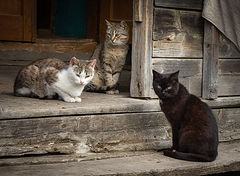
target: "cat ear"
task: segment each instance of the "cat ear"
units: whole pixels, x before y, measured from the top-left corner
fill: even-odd
[[[77,60],[76,57],[72,57],[70,61],[70,66],[72,66],[77,64]]]
[[[120,24],[120,26],[124,29],[128,28],[128,26],[126,22],[125,21],[121,21]]]
[[[154,70],[152,70],[153,74],[153,79],[160,78],[161,78],[161,74]]]
[[[112,25],[106,18],[105,21],[107,26],[112,26]]]
[[[93,60],[92,60],[91,64],[92,68],[95,68],[96,63],[96,59],[95,59]]]
[[[172,73],[170,77],[171,77],[171,80],[175,80],[178,81],[179,69],[177,72],[173,73]]]

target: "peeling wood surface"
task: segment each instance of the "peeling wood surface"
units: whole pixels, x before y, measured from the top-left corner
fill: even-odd
[[[63,153],[76,153],[97,152],[123,151],[136,150],[144,150],[164,147],[166,143],[170,144],[170,128],[167,124],[167,121],[162,112],[154,112],[152,113],[141,113],[100,115],[82,116],[74,116],[26,119],[16,120],[1,120],[0,123],[1,130],[0,139],[0,156],[14,156],[30,154]]]
[[[183,57],[198,58],[202,57],[202,53],[203,27],[203,21],[201,17],[201,12],[193,12],[178,10],[158,8],[154,8],[154,15],[153,38],[153,57]]]
[[[180,0],[182,1],[176,0],[155,0],[155,6],[162,7],[171,8],[180,9],[197,10],[202,10],[203,6],[203,0]]]
[[[142,4],[144,8],[142,8],[143,12],[142,13],[142,21],[141,23],[135,22],[133,22],[133,30],[132,53],[132,59],[131,80],[130,93],[131,97],[151,97],[152,89],[151,91],[152,78],[151,80],[152,74],[151,66],[152,46],[152,26],[153,18],[152,20],[153,8],[153,0],[143,0]]]
[[[1,130],[0,153],[1,156],[18,156],[30,154],[65,153],[64,154],[78,153],[95,152],[126,151],[144,150],[164,148],[170,146],[171,138],[171,129],[162,111],[149,113],[134,113],[97,115],[69,116],[42,118],[25,119],[15,120],[1,120],[0,123]],[[239,118],[240,108],[225,108],[223,109],[214,109],[213,111],[219,125],[219,133],[220,141],[228,141],[240,139],[240,123]]]

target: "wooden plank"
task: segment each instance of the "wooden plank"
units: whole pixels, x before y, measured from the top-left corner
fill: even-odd
[[[162,7],[172,8],[179,9],[185,9],[198,10],[202,10],[203,6],[203,0],[155,0],[155,6]]]
[[[215,116],[217,120],[219,129],[219,141],[223,142],[224,141],[228,141],[240,139],[240,120],[239,116],[240,112],[240,108],[227,108],[225,109],[213,110]]]
[[[240,95],[240,88],[239,90],[240,84],[240,59],[219,59],[218,79],[218,96],[233,96]]]
[[[24,29],[23,38],[24,41],[35,42],[36,40],[36,32],[37,34],[36,27],[36,19],[37,21],[36,12],[37,8],[36,4],[36,0],[23,0],[23,31]]]
[[[219,37],[217,29],[210,23],[207,21],[205,21],[204,30],[204,48],[203,67],[203,84],[202,97],[206,99],[216,99],[218,95],[218,85],[221,86],[221,84],[218,84],[218,68],[219,48]]]
[[[198,96],[201,96],[202,73],[202,60],[200,59],[164,59],[161,58],[157,59],[153,59],[152,61],[153,65],[153,69],[159,72],[168,73],[174,72],[178,70],[180,70],[179,77],[180,82],[187,88],[189,92]]]
[[[153,149],[156,147],[162,148],[167,141],[170,141],[170,128],[164,115],[162,112],[154,112],[150,113],[141,113],[119,114],[76,116],[55,117],[47,118],[39,118],[16,120],[0,120],[0,126],[1,130],[0,137],[0,156],[16,156],[28,154],[64,153],[85,153],[90,151],[95,152],[123,151],[132,150],[140,150]]]
[[[219,33],[219,58],[225,58],[223,59],[234,58],[240,58],[240,53],[239,51],[233,43],[223,35],[224,34]]]
[[[134,113],[126,114],[104,115],[72,116],[55,117],[45,118],[36,118],[16,120],[1,120],[0,123],[1,130],[0,137],[0,156],[16,156],[28,154],[65,153],[85,153],[90,151],[95,152],[100,152],[119,151],[153,149],[166,147],[166,143],[171,140],[171,129],[167,120],[162,112],[153,112],[151,113]],[[218,123],[219,129],[219,135],[220,141],[225,141],[240,140],[240,117],[239,119],[240,108],[226,108],[224,109],[214,109],[213,111]]]
[[[233,74],[238,75],[240,76],[240,59],[219,59],[219,65],[218,74],[226,74],[224,75],[228,74],[235,75]]]
[[[179,10],[167,9],[159,8],[155,8],[154,12],[153,35],[153,57],[183,57],[198,58],[202,57],[202,52],[203,30],[203,21],[200,12],[185,11]]]
[[[142,20],[142,13],[143,9],[141,8],[143,8],[142,4],[142,0],[136,0],[135,3],[135,9],[134,7],[135,14],[134,12],[135,16],[135,21],[138,22],[142,22],[143,18]]]
[[[152,50],[152,25],[153,17],[152,19],[153,9],[153,0],[147,0],[143,2],[142,22],[143,23],[133,22],[133,30],[132,53],[132,67],[130,95],[133,97],[149,97],[151,96],[152,74],[151,66]]]
[[[239,90],[240,84],[240,75],[228,74],[230,75],[218,75],[218,94],[216,95],[221,96],[236,96],[240,95],[240,88]]]

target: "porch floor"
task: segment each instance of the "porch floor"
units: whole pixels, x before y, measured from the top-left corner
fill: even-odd
[[[156,99],[149,99],[131,98],[128,92],[123,92],[118,95],[110,95],[99,93],[95,93],[83,92],[82,97],[82,103],[68,103],[63,101],[57,100],[43,100],[34,98],[22,97],[15,97],[13,94],[13,86],[15,78],[17,74],[18,69],[9,66],[7,70],[0,70],[0,120],[7,119],[17,119],[33,117],[41,117],[71,115],[80,115],[103,114],[123,113],[146,112],[157,112],[161,111],[159,105],[159,101]],[[203,100],[206,102],[213,108],[235,107],[239,107],[240,103],[240,97],[223,97],[216,100]]]

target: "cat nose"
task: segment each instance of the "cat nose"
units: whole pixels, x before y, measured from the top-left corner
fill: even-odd
[[[116,38],[114,35],[111,39],[114,43],[116,39]]]
[[[80,82],[81,86],[83,83],[81,80]]]

